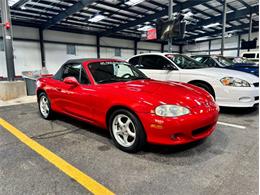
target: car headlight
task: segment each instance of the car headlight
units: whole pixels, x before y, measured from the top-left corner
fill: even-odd
[[[155,112],[156,115],[164,117],[175,117],[185,115],[190,113],[190,110],[188,108],[176,105],[159,105],[161,106],[156,107]]]
[[[223,85],[226,86],[241,87],[250,87],[250,84],[246,81],[238,78],[230,77],[225,77],[220,80]]]

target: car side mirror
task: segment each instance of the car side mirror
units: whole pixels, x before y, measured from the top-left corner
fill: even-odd
[[[79,86],[79,83],[75,77],[67,77],[64,79],[64,83],[75,87]]]

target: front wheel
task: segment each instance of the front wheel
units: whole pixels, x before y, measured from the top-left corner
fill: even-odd
[[[146,142],[146,137],[141,123],[137,117],[132,113],[127,110],[123,109],[122,109],[115,111],[111,116],[109,120],[109,128],[112,139],[116,146],[117,147],[122,150],[126,152],[132,153],[137,152],[142,149],[142,148]]]
[[[39,98],[38,104],[40,113],[43,118],[46,119],[51,119],[53,114],[53,111],[52,113],[50,102],[46,93],[44,93],[44,92],[40,94],[38,98]]]

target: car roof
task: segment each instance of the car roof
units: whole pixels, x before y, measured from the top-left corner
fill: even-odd
[[[124,61],[120,59],[114,59],[110,58],[112,59],[104,58],[82,58],[80,59],[73,59],[66,61],[66,63],[64,64],[71,63],[82,64],[84,62],[96,62],[111,61]]]
[[[163,56],[173,54],[177,55],[175,54],[182,55],[178,53],[174,53],[164,52],[165,53],[158,52],[152,52],[150,53],[144,53],[135,55],[132,57],[130,59],[134,57],[142,56],[149,55],[158,55]]]

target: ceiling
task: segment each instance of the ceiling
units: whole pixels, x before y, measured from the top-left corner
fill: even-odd
[[[100,36],[104,36],[119,37],[136,40],[140,39],[141,33],[140,28],[148,25],[155,26],[156,20],[160,18],[164,19],[168,19],[168,8],[169,0],[145,0],[133,6],[129,5],[128,0],[9,0],[11,7],[11,15],[13,24],[18,25],[35,27],[43,29],[49,29],[90,34],[94,34]],[[212,39],[221,35],[222,31],[222,22],[223,0],[173,0],[173,13],[179,12],[190,13],[192,20],[187,26],[185,38],[177,41],[181,42],[185,42],[197,40],[204,38]],[[259,25],[259,5],[258,0],[227,0],[227,16],[226,31],[231,34],[243,34],[249,32],[249,23],[250,13],[252,13],[253,23],[253,32],[258,31]],[[90,19],[98,16],[103,16],[103,20],[91,22]],[[209,27],[213,24],[219,24],[211,27]]]

